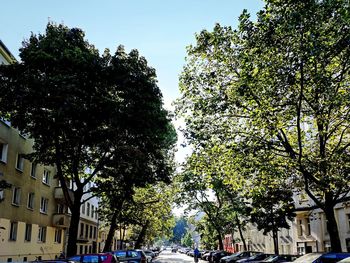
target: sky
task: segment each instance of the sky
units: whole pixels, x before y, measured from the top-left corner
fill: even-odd
[[[115,0],[62,0],[58,1],[38,0],[2,0],[1,4],[0,27],[0,39],[18,60],[18,50],[21,46],[22,41],[29,38],[32,31],[34,34],[43,33],[48,22],[62,23],[71,28],[76,26],[84,30],[87,40],[102,52],[105,48],[109,48],[113,54],[119,44],[124,45],[127,51],[138,49],[140,54],[146,58],[150,66],[156,69],[159,87],[162,91],[166,107],[170,108],[171,102],[180,96],[178,88],[178,77],[185,63],[186,51],[187,46],[195,43],[195,34],[204,29],[211,31],[216,23],[237,27],[238,18],[243,9],[247,9],[253,16],[264,6],[263,0]],[[180,147],[175,158],[181,162],[189,151]],[[179,144],[183,138],[180,136]]]

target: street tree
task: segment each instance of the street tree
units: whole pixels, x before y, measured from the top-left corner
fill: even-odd
[[[172,242],[176,244],[180,244],[182,239],[185,235],[187,232],[187,221],[185,217],[183,216],[179,216],[181,217],[175,217],[175,225],[173,229],[173,237],[169,240]]]
[[[174,145],[176,141],[176,132],[171,122],[171,115],[163,108],[162,95],[156,83],[155,70],[147,65],[147,61],[134,50],[127,54],[121,46],[113,56],[107,50],[103,55],[111,81],[120,88],[120,97],[124,102],[125,110],[120,111],[119,140],[107,143],[118,150],[110,157],[109,161],[101,171],[99,178],[96,182],[98,188],[97,193],[103,196],[102,210],[104,218],[111,223],[104,250],[110,251],[113,236],[117,226],[117,219],[124,203],[133,200],[134,187],[144,187],[149,184],[154,184],[162,181],[170,183],[174,167]]]
[[[155,185],[149,185],[142,187],[135,188],[131,200],[124,200],[123,207],[116,219],[117,223],[128,227],[131,233],[131,237],[135,240],[134,248],[139,248],[143,245],[152,244],[157,237],[170,237],[173,228],[175,224],[174,217],[171,210],[172,208],[173,196],[173,190],[171,186],[161,182]]]
[[[190,232],[186,232],[186,234],[184,236],[181,240],[181,245],[185,246],[186,247],[191,248],[194,244],[194,240],[193,242],[192,236]]]
[[[20,52],[21,62],[0,66],[0,112],[2,116],[7,116],[13,126],[34,139],[34,152],[26,157],[33,161],[47,165],[55,165],[57,169],[57,177],[60,182],[67,204],[72,214],[69,229],[69,237],[67,247],[67,256],[75,254],[81,203],[88,201],[84,196],[95,188],[85,190],[87,185],[115,165],[115,161],[129,150],[127,146],[128,138],[133,138],[134,148],[141,146],[140,154],[147,155],[144,149],[150,149],[148,170],[157,167],[153,179],[159,179],[169,176],[164,156],[165,137],[171,137],[174,133],[164,132],[172,130],[168,114],[162,107],[161,94],[156,82],[154,69],[148,67],[145,59],[134,50],[127,54],[121,46],[112,57],[107,50],[101,57],[95,48],[84,39],[83,30],[49,23],[44,34],[34,35],[24,42]],[[72,196],[68,184],[69,180],[73,182]]]
[[[196,36],[197,44],[188,48],[188,62],[183,71],[180,84],[182,96],[179,102],[179,112],[185,117],[187,138],[199,147],[203,147],[214,138],[224,140],[234,154],[228,160],[235,157],[235,153],[253,152],[255,148],[261,150],[270,157],[280,161],[274,164],[294,181],[293,187],[303,189],[311,200],[311,205],[322,209],[327,220],[327,227],[333,251],[342,251],[334,209],[337,204],[346,201],[350,190],[349,179],[349,148],[350,144],[349,123],[349,58],[350,52],[349,1],[319,1],[313,0],[301,1],[293,0],[287,1],[267,0],[264,9],[257,14],[257,22],[252,22],[248,13],[244,11],[240,18],[238,28],[234,30],[228,26],[216,25],[212,33],[205,30]],[[235,167],[240,171],[240,167],[239,162]],[[239,173],[235,171],[234,175],[240,177]]]

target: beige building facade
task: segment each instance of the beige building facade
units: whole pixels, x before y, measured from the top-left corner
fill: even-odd
[[[326,219],[324,213],[319,209],[309,210],[305,209],[305,211],[298,211],[295,218],[290,223],[290,229],[282,229],[279,233],[279,250],[280,254],[286,254],[301,255],[313,252],[326,252],[330,251],[330,240],[326,225]],[[249,223],[244,233],[248,250],[255,251],[259,251],[274,254],[274,249],[272,235],[263,235],[262,231],[258,231],[255,225]],[[350,252],[350,204],[345,202],[337,205],[335,209],[335,213],[343,252]],[[226,235],[225,240],[234,240],[233,244],[227,244],[227,247],[235,251],[244,251],[243,244],[239,238],[239,234],[237,231],[232,238],[231,235]],[[306,208],[314,205],[311,200],[304,195],[295,195],[294,198],[296,208],[299,209]]]
[[[33,152],[33,140],[21,134],[6,121],[0,118],[0,181],[5,181],[10,184],[9,188],[0,189],[0,262],[24,262],[39,259],[55,259],[66,250],[68,228],[70,221],[70,212],[65,203],[63,192],[56,177],[56,167],[42,165],[28,160],[24,155]],[[83,197],[88,201],[82,205],[77,244],[77,254],[97,252],[98,224],[98,200],[87,195]],[[0,64],[10,64],[16,60],[0,39]],[[75,187],[71,183],[71,188]]]

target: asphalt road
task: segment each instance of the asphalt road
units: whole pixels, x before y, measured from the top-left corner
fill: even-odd
[[[173,253],[169,250],[164,250],[166,251],[162,251],[158,257],[151,262],[156,263],[194,263],[194,258],[178,252],[177,253]],[[201,261],[202,260],[198,261],[203,263],[207,261]]]

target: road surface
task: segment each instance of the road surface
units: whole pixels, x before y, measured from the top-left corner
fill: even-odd
[[[152,261],[154,263],[194,263],[194,258],[178,252],[177,253],[173,253],[169,250],[165,250],[161,252],[159,256]],[[199,262],[203,263],[207,261],[205,261],[199,260]]]

